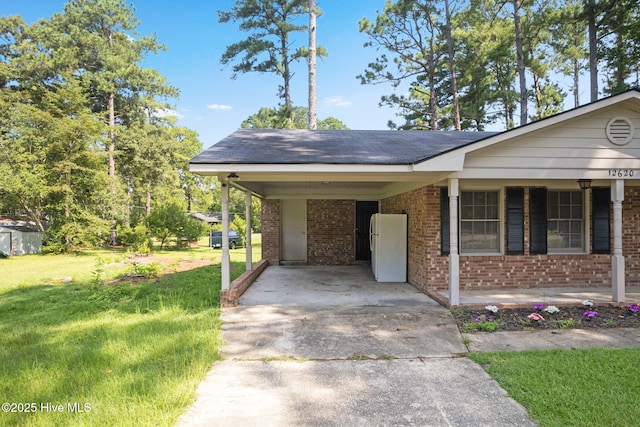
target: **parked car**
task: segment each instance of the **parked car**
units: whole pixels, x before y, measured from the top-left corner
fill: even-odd
[[[229,249],[243,248],[243,243],[242,236],[236,231],[230,229],[229,234]],[[209,246],[213,248],[222,248],[222,231],[210,231],[210,241]]]

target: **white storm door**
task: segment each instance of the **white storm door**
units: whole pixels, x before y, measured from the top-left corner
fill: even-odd
[[[283,199],[281,202],[281,221],[282,243],[282,261],[289,261],[306,262],[307,245],[306,230],[307,221],[306,214],[306,200],[291,200]]]

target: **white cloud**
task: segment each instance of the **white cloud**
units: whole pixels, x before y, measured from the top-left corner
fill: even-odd
[[[206,106],[208,109],[217,110],[231,110],[233,107],[229,105],[219,104],[210,104]]]
[[[351,101],[346,100],[343,96],[332,96],[328,97],[325,97],[323,101],[326,105],[340,107],[347,107],[351,105]]]
[[[153,115],[157,117],[170,117],[182,118],[186,117],[182,114],[174,110],[165,108],[160,109],[154,110]]]

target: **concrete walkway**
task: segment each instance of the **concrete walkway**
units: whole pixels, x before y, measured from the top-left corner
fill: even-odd
[[[463,356],[468,351],[449,311],[407,284],[376,284],[367,267],[269,267],[241,299],[241,306],[223,310],[224,361],[216,363],[198,388],[196,401],[178,422],[178,426],[386,426],[534,426],[525,409],[514,401],[478,366]]]

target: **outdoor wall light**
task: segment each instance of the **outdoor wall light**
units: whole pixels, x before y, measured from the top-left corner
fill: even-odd
[[[590,179],[578,179],[577,184],[578,182],[579,186],[582,190],[586,190],[590,188],[592,183],[592,180]]]

